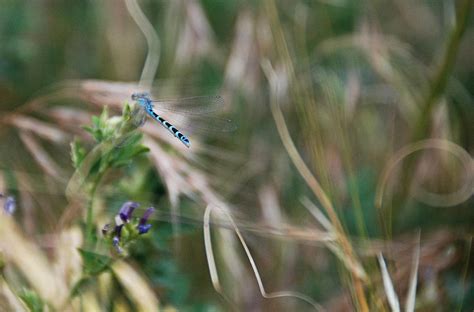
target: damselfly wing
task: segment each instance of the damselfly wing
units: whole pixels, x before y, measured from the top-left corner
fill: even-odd
[[[135,101],[142,112],[136,112],[137,125],[142,124],[144,112],[152,118],[160,123],[186,146],[190,147],[190,141],[187,136],[182,131],[192,134],[206,134],[218,132],[226,132],[236,130],[234,123],[229,119],[221,118],[215,116],[218,111],[222,110],[224,102],[222,96],[199,96],[176,99],[153,100],[148,93],[134,93],[131,99]]]

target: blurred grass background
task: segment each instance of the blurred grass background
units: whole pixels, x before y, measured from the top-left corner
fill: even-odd
[[[197,222],[174,224],[169,220],[155,221],[150,236],[134,244],[125,263],[139,274],[161,308],[183,311],[305,311],[313,308],[299,299],[263,299],[247,259],[233,232],[224,227],[212,231],[224,298],[213,288],[205,255],[201,222],[206,204],[226,203],[242,228],[267,292],[290,290],[305,294],[329,311],[390,310],[376,255],[382,252],[402,307],[410,284],[410,271],[420,232],[416,311],[470,311],[474,308],[472,239],[474,219],[473,188],[474,108],[472,98],[474,86],[472,1],[319,1],[245,0],[137,1],[159,37],[159,66],[153,82],[156,97],[222,94],[225,99],[222,115],[230,116],[239,129],[229,134],[211,133],[188,152],[165,138],[169,134],[146,123],[144,144],[151,151],[126,167],[109,173],[97,194],[97,228],[112,218],[124,200],[134,200],[153,204],[163,211],[188,216]],[[70,142],[76,137],[92,144],[81,127],[106,104],[116,116],[127,97],[112,97],[116,89],[125,94],[139,81],[149,47],[123,1],[1,1],[0,5],[0,192],[16,196],[19,205],[12,224],[3,223],[1,233],[18,233],[8,242],[0,236],[0,265],[3,269],[1,307],[10,310],[21,291],[30,290],[52,309],[146,310],[120,277],[133,275],[122,266],[114,274],[104,273],[82,294],[80,302],[60,300],[37,289],[46,285],[33,283],[35,272],[45,270],[71,289],[81,260],[60,253],[61,237],[76,237],[85,207],[67,200],[64,187],[74,172],[70,158]],[[55,265],[50,269],[23,266],[15,250],[14,239]],[[331,232],[312,217],[301,199],[308,198],[324,211],[333,226]],[[314,230],[331,233],[343,257],[337,255]],[[293,143],[313,177],[305,176],[290,147]],[[358,276],[342,259],[362,265],[367,277]],[[288,128],[292,142],[285,138],[283,126]],[[277,123],[280,111],[286,124]],[[56,269],[63,262],[66,269]]]

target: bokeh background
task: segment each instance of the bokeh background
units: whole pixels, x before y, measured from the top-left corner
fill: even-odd
[[[472,234],[474,229],[473,176],[474,120],[473,1],[411,1],[285,0],[237,1],[210,0],[74,1],[4,1],[0,2],[0,190],[2,207],[10,195],[16,202],[14,214],[0,213],[0,310],[148,311],[160,309],[186,311],[309,311],[315,309],[334,311],[392,311],[399,305],[403,311],[471,311],[474,307]],[[151,119],[139,129],[143,134],[141,143],[150,150],[103,174],[94,193],[82,192],[71,156],[71,142],[80,140],[87,151],[104,149],[83,128],[107,106],[109,116],[119,116],[133,92],[150,88],[155,99],[219,94],[225,100],[216,108],[198,114],[191,110],[182,130],[194,142],[189,150]],[[129,200],[156,208],[151,231],[128,246],[126,255],[116,255],[100,235],[102,225],[112,222],[122,203]],[[86,206],[92,205],[98,245],[86,246]],[[213,118],[231,118],[235,131],[209,130]],[[113,260],[100,272],[91,272],[91,267],[102,268],[100,260],[79,254],[78,249]],[[206,225],[206,207],[214,207],[210,222]],[[206,228],[211,230],[211,245],[205,243]]]

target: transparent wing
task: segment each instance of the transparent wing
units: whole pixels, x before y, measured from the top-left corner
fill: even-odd
[[[209,114],[223,109],[224,101],[222,97],[218,95],[213,96],[200,96],[190,97],[175,99],[170,99],[156,100],[152,101],[157,111],[168,112],[173,112],[179,114],[198,114],[196,115]]]
[[[157,114],[161,116],[172,124],[186,135],[201,134],[208,134],[233,131],[237,128],[235,124],[232,120],[218,116],[223,109],[224,101],[221,96],[198,96],[176,99],[171,99],[157,100],[153,101],[153,108]]]
[[[217,134],[223,132],[229,132],[234,131],[236,127],[232,120],[223,118],[217,117],[210,115],[203,116],[199,115],[180,115],[172,112],[160,113],[161,116],[175,126],[179,130],[183,132],[183,134],[188,135],[199,134],[203,135],[210,134]]]

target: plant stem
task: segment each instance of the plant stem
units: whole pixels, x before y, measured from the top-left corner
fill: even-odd
[[[92,247],[93,241],[94,230],[93,217],[93,206],[95,194],[102,176],[100,173],[95,180],[92,183],[91,188],[89,194],[89,198],[87,207],[86,218],[86,237],[85,244],[86,248],[88,248]]]
[[[413,141],[415,141],[423,138],[425,134],[429,129],[431,113],[436,102],[445,89],[448,81],[449,74],[454,64],[462,37],[466,28],[470,12],[470,8],[472,4],[472,0],[464,0],[458,9],[456,19],[456,24],[449,38],[444,55],[443,59],[431,84],[428,95],[425,99],[421,107],[422,109],[413,137]]]
[[[432,112],[436,102],[445,90],[448,80],[449,74],[455,62],[460,43],[467,26],[471,7],[473,0],[464,0],[458,7],[456,18],[456,24],[450,36],[441,62],[431,82],[427,95],[424,99],[421,106],[421,110],[413,132],[411,142],[415,142],[424,138],[429,130],[431,125]],[[408,160],[401,180],[402,188],[401,198],[406,198],[410,189],[414,174],[418,158],[415,156]]]

